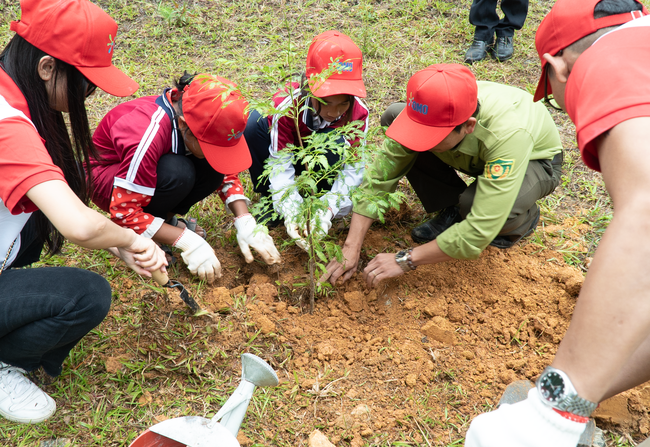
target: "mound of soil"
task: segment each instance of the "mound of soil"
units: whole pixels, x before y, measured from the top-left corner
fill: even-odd
[[[278,427],[271,437],[278,442],[305,444],[308,436],[316,427],[336,445],[371,445],[396,439],[395,429],[410,431],[414,442],[460,439],[474,415],[492,408],[507,385],[519,379],[534,380],[551,360],[568,326],[584,276],[580,270],[565,264],[560,254],[530,243],[506,250],[489,247],[477,261],[455,261],[424,267],[380,284],[377,289],[368,290],[359,274],[327,296],[317,299],[314,314],[308,313],[305,265],[307,256],[296,247],[284,251],[284,264],[272,269],[258,262],[247,266],[237,252],[219,253],[222,264],[240,267],[227,269],[221,281],[197,298],[210,315],[193,319],[195,325],[214,325],[215,320],[244,320],[244,331],[232,325],[210,336],[225,351],[238,351],[252,338],[266,347],[258,353],[276,369],[294,406],[275,409]],[[629,392],[604,403],[597,412],[598,425],[649,434],[650,385]],[[391,228],[373,226],[366,239],[363,253],[366,261],[377,253],[397,250],[402,243],[391,237]],[[247,437],[268,446],[268,434]],[[178,298],[170,297],[167,306],[183,308]],[[559,228],[556,224],[544,234],[550,239]],[[233,356],[233,376],[238,376],[237,356]],[[579,236],[579,229],[564,228],[563,235],[573,230]],[[170,310],[162,304],[160,311]]]

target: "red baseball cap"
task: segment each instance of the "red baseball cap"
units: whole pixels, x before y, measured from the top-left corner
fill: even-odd
[[[552,93],[546,74],[547,61],[542,56],[547,53],[553,56],[577,41],[603,28],[620,25],[649,13],[644,5],[642,11],[633,11],[595,19],[594,14],[595,7],[602,0],[557,0],[554,5],[538,27],[535,38],[536,49],[541,60],[542,72],[534,97],[534,102],[544,98],[545,83],[547,93]]]
[[[10,29],[40,50],[75,67],[91,82],[108,93],[117,96],[129,96],[137,90],[139,85],[112,64],[117,28],[115,21],[99,7],[87,0],[21,0],[21,20],[11,22]]]
[[[306,63],[306,74],[312,94],[319,98],[341,94],[347,94],[362,98],[366,96],[366,90],[362,78],[362,65],[363,59],[361,51],[353,41],[346,35],[337,31],[332,30],[320,34],[314,38],[309,48]],[[330,68],[333,62],[337,70],[324,80],[312,77]]]
[[[435,64],[415,73],[409,80],[407,87],[407,106],[388,128],[386,135],[409,149],[420,152],[427,151],[439,144],[456,126],[465,122],[471,117],[476,110],[478,99],[478,86],[474,75],[466,66],[458,64]]]
[[[182,98],[182,105],[183,115],[190,129],[197,139],[205,157],[213,168],[223,174],[236,174],[251,167],[252,161],[248,147],[243,136],[248,117],[248,104],[235,84],[227,79],[207,74],[198,74],[184,90]]]

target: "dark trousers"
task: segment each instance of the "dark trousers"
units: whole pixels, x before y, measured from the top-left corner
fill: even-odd
[[[270,196],[270,184],[268,177],[262,178],[265,163],[270,155],[269,149],[271,144],[271,137],[269,131],[268,118],[262,117],[258,111],[251,111],[244,134],[244,135],[251,154],[252,162],[249,172],[254,186],[254,190],[264,196]],[[329,179],[321,179],[317,185],[318,191],[331,190],[333,178]],[[324,154],[330,166],[335,165],[340,159],[339,153],[329,152]],[[293,165],[296,178],[306,169],[301,165]],[[329,132],[333,130],[332,128],[325,128],[316,132]]]
[[[29,263],[30,259],[38,258],[42,244],[35,236],[32,217],[21,233],[21,249],[13,267],[0,273],[0,361],[31,371],[41,366],[49,375],[56,376],[61,373],[63,362],[71,350],[86,334],[100,323],[108,313],[111,301],[111,289],[107,281],[97,274],[81,269],[65,267],[53,267],[26,269],[14,268]]]
[[[428,214],[448,207],[458,205],[460,209],[460,214],[464,219],[469,213],[474,200],[478,183],[475,181],[468,186],[458,174],[455,169],[445,163],[432,152],[419,152],[417,160],[413,167],[407,174],[407,178]],[[536,201],[552,193],[561,181],[562,152],[552,160],[533,160],[529,161],[522,185],[514,204],[504,225],[498,235],[505,236],[522,236],[527,233],[534,221],[538,216],[538,209]],[[388,126],[405,107],[405,103],[393,103],[381,117],[381,126]]]
[[[498,0],[473,0],[469,16],[470,23],[476,27],[474,39],[484,41],[492,41],[496,32],[496,37],[512,37],[515,30],[520,30],[523,26],[527,15],[528,7],[528,0],[501,0],[501,7],[504,17],[500,19],[496,11]]]
[[[169,213],[184,215],[195,204],[212,194],[223,183],[224,175],[215,171],[206,159],[200,159],[192,155],[165,154],[159,160],[157,167],[157,180],[155,193],[151,201],[143,210],[153,216],[165,219]]]

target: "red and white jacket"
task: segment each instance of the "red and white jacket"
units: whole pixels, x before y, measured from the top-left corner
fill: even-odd
[[[62,172],[54,163],[30,118],[29,109],[24,96],[10,77],[0,67],[0,265],[7,259],[5,269],[9,267],[15,259],[21,246],[20,233],[25,224],[37,207],[27,198],[26,193],[33,187],[41,183],[52,180],[66,181]],[[7,254],[12,243],[14,243],[11,253]]]
[[[299,145],[298,137],[293,119],[279,114],[268,116],[271,139],[271,144],[269,148],[270,157],[282,160],[278,168],[269,179],[276,213],[287,216],[303,201],[296,188],[290,193],[289,200],[281,201],[282,196],[287,187],[291,187],[295,182],[295,170],[291,162],[292,154],[282,150],[289,144]],[[351,165],[345,165],[332,185],[331,191],[325,194],[322,199],[326,201],[331,209],[334,217],[341,217],[349,214],[352,209],[352,202],[350,198],[351,189],[358,187],[362,180],[366,162],[361,161]],[[331,123],[314,116],[310,108],[306,108],[299,118],[299,130],[301,138],[307,136],[321,129],[342,127],[344,115],[336,121]],[[368,128],[368,109],[361,99],[354,97],[354,101],[349,122],[362,120],[364,137],[356,140],[347,142],[352,147],[359,145],[365,145],[365,138]],[[273,98],[274,107],[282,110],[292,105],[292,100],[297,101],[300,95],[300,84],[293,83],[287,88],[294,88],[291,93],[284,89],[277,92]]]
[[[91,160],[94,187],[93,200],[97,206],[111,214],[111,219],[120,226],[132,229],[137,233],[151,238],[160,228],[164,220],[144,212],[143,207],[147,206],[155,192],[158,162],[161,156],[169,153],[187,154],[181,134],[177,126],[169,94],[171,89],[166,89],[162,95],[143,97],[123,103],[114,108],[102,119],[93,136],[93,141],[102,160]],[[243,188],[238,174],[225,175],[225,177],[217,192],[229,211],[228,204],[236,200],[248,200],[243,193]]]

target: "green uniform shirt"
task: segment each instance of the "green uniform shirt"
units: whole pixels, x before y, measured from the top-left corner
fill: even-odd
[[[435,153],[442,161],[460,171],[477,178],[477,190],[471,210],[464,220],[454,225],[438,236],[437,242],[443,252],[456,259],[476,259],[501,230],[515,202],[530,160],[551,159],[562,150],[560,137],[554,122],[545,106],[540,102],[535,103],[529,93],[517,88],[481,80],[478,84],[478,96],[480,108],[474,132],[466,136],[456,148],[442,153]],[[394,192],[400,179],[407,174],[416,161],[419,153],[411,150],[388,138],[384,142],[382,151],[374,161],[360,187],[362,193],[373,194],[379,191]],[[358,198],[354,204],[354,212],[375,219],[379,216],[375,206]]]

